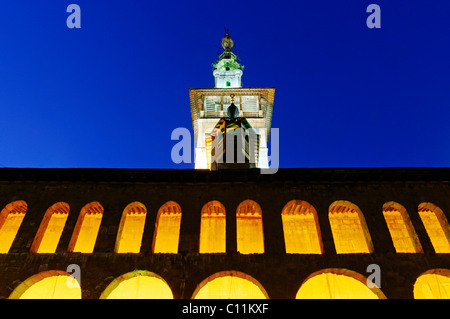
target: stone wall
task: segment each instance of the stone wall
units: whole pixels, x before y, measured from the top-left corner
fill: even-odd
[[[387,298],[413,298],[413,283],[421,273],[433,268],[450,268],[450,254],[436,254],[418,213],[418,205],[423,202],[431,202],[440,207],[449,220],[450,208],[450,168],[435,169],[407,168],[375,169],[281,169],[276,175],[261,175],[258,170],[233,171],[154,170],[62,169],[0,169],[0,203],[2,207],[15,200],[24,200],[28,205],[27,213],[8,254],[0,254],[0,298],[7,298],[18,284],[33,275],[46,270],[65,270],[69,264],[78,264],[81,268],[82,298],[99,298],[101,293],[114,278],[136,269],[152,271],[164,278],[171,288],[176,298],[190,298],[198,284],[210,275],[223,270],[236,270],[248,274],[260,282],[271,298],[294,298],[303,281],[314,272],[329,268],[343,268],[355,271],[365,276],[368,264],[379,264],[381,271],[381,289]],[[324,251],[323,255],[301,255],[285,253],[281,214],[284,205],[294,199],[306,201],[317,211]],[[338,200],[345,200],[356,204],[364,215],[374,248],[372,254],[336,254],[328,214],[330,204]],[[236,246],[236,207],[247,198],[255,201],[262,207],[265,254],[239,255]],[[198,254],[201,208],[211,200],[219,200],[226,208],[226,238],[227,254]],[[175,201],[181,206],[182,214],[178,254],[151,254],[153,236],[158,208],[168,201]],[[148,209],[140,254],[119,254],[113,252],[118,229],[123,210],[128,204],[135,201],[143,203]],[[55,254],[30,254],[30,248],[43,216],[48,207],[62,200],[70,205],[70,212]],[[423,253],[396,253],[382,210],[384,203],[394,201],[406,208],[423,249]],[[81,208],[91,201],[99,201],[104,208],[104,213],[93,254],[69,253],[67,248]]]

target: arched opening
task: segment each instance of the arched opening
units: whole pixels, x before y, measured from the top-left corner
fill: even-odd
[[[101,294],[100,299],[173,299],[173,294],[170,288],[164,279],[153,272],[141,270],[136,270],[125,274],[113,280]]]
[[[203,206],[201,213],[201,221],[200,230],[199,249],[200,253],[226,253],[226,214],[224,205],[218,201],[214,200],[209,202]]]
[[[33,241],[30,251],[34,253],[54,253],[57,247],[68,216],[70,208],[68,204],[64,202],[58,202],[48,208],[42,220],[36,235]]]
[[[191,299],[267,299],[269,298],[267,293],[260,283],[252,277],[244,273],[236,271],[223,271],[214,274],[202,281],[197,287]]]
[[[145,206],[139,202],[133,202],[126,206],[124,210],[122,215],[116,240],[114,252],[119,253],[139,253],[140,251],[144,228],[147,211]]]
[[[5,206],[0,213],[0,254],[4,254],[8,253],[17,233],[20,226],[26,213],[28,207],[25,201],[20,200],[9,203]]]
[[[367,284],[367,279],[362,275],[353,271],[345,269],[326,269],[314,273],[307,278],[302,284],[296,295],[296,299],[386,299],[386,297],[378,287],[369,288]]]
[[[92,253],[93,252],[98,233],[103,215],[104,210],[102,206],[99,202],[94,201],[94,202],[89,203],[82,208],[79,215],[69,244],[68,251],[71,252]]]
[[[264,241],[262,217],[262,210],[258,203],[252,200],[244,200],[238,207],[236,213],[236,222],[237,244],[237,251],[242,254],[264,253]]]
[[[358,206],[350,202],[340,200],[342,201],[336,201],[330,205],[329,212],[329,219],[331,228],[337,254],[358,253],[373,253],[373,246],[369,232],[363,215]]]
[[[383,204],[383,214],[389,230],[395,248],[397,253],[419,253],[423,252],[420,242],[405,208],[396,202],[391,201]]]
[[[413,291],[415,299],[450,299],[450,269],[433,269],[428,271],[427,271],[420,275],[415,282]]]
[[[450,253],[450,227],[447,219],[443,211],[437,206],[431,203],[426,202],[420,204],[418,208],[419,214],[422,221],[436,253]]]
[[[304,201],[298,200],[292,200],[285,205],[281,213],[285,243],[286,254],[323,254],[323,247],[318,220],[316,211],[312,205]]]
[[[77,280],[69,274],[67,272],[55,270],[50,270],[39,273],[30,277],[17,286],[13,291],[9,297],[9,299],[81,299],[81,289]]]
[[[155,226],[155,230],[152,249],[153,253],[178,253],[179,236],[180,232],[181,217],[182,213],[180,205],[173,201],[169,201],[161,206],[158,212]]]

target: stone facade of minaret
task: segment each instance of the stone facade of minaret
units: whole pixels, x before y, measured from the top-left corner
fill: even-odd
[[[222,47],[224,51],[213,65],[213,73],[215,80],[214,88],[190,89],[190,95],[191,113],[194,133],[195,149],[195,169],[210,169],[215,167],[210,160],[215,158],[211,155],[212,149],[208,142],[211,138],[211,134],[221,118],[226,118],[228,108],[232,103],[232,98],[238,110],[238,117],[243,119],[258,133],[257,153],[254,157],[257,161],[250,167],[265,168],[269,167],[267,142],[270,136],[271,124],[275,89],[268,87],[256,87],[242,88],[243,67],[240,63],[239,58],[231,51],[234,44],[228,33],[222,39]]]

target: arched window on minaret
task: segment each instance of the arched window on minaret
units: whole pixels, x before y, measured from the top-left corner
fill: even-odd
[[[423,252],[420,242],[412,224],[407,211],[403,206],[395,202],[391,201],[384,204],[383,207],[383,214],[389,230],[395,249],[397,253],[418,253]]]
[[[20,226],[26,213],[28,207],[26,201],[18,200],[10,203],[4,207],[0,214],[0,253],[4,254],[8,253],[17,233]]]
[[[36,235],[33,241],[30,251],[34,253],[54,253],[57,247],[68,216],[70,208],[68,204],[64,202],[58,202],[48,208],[42,220]]]
[[[236,222],[237,244],[237,251],[243,254],[264,253],[264,241],[262,217],[262,210],[258,203],[252,200],[244,200],[238,207],[236,213]]]
[[[358,206],[348,201],[339,200],[332,203],[329,209],[329,219],[336,250],[337,254],[358,253],[373,253],[373,246],[364,216]]]
[[[450,253],[450,227],[447,219],[443,211],[437,206],[433,204],[428,202],[424,202],[419,205],[418,209],[420,217],[425,227],[427,233],[431,241],[433,246],[436,253]]]
[[[226,215],[225,208],[222,203],[216,200],[212,200],[204,205],[201,211],[201,223],[200,227],[199,250],[200,253],[226,253]]]
[[[153,253],[178,253],[178,249],[180,229],[181,219],[182,213],[181,208],[179,204],[173,201],[169,201],[160,207],[157,215],[152,249]]]
[[[323,247],[317,213],[313,206],[305,201],[299,200],[292,200],[284,206],[281,214],[284,234],[286,254],[323,254]]]
[[[95,244],[103,215],[104,210],[102,206],[99,202],[96,201],[89,203],[82,208],[79,215],[69,244],[68,251],[71,252],[92,253],[94,249]]]
[[[114,252],[119,253],[139,253],[140,251],[144,228],[147,211],[145,206],[139,202],[133,202],[126,206],[123,212],[118,231]]]

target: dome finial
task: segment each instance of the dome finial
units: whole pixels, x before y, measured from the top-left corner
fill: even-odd
[[[226,52],[230,52],[234,45],[233,41],[230,37],[229,34],[229,30],[227,29],[225,29],[226,33],[225,37],[222,38],[222,47]]]

